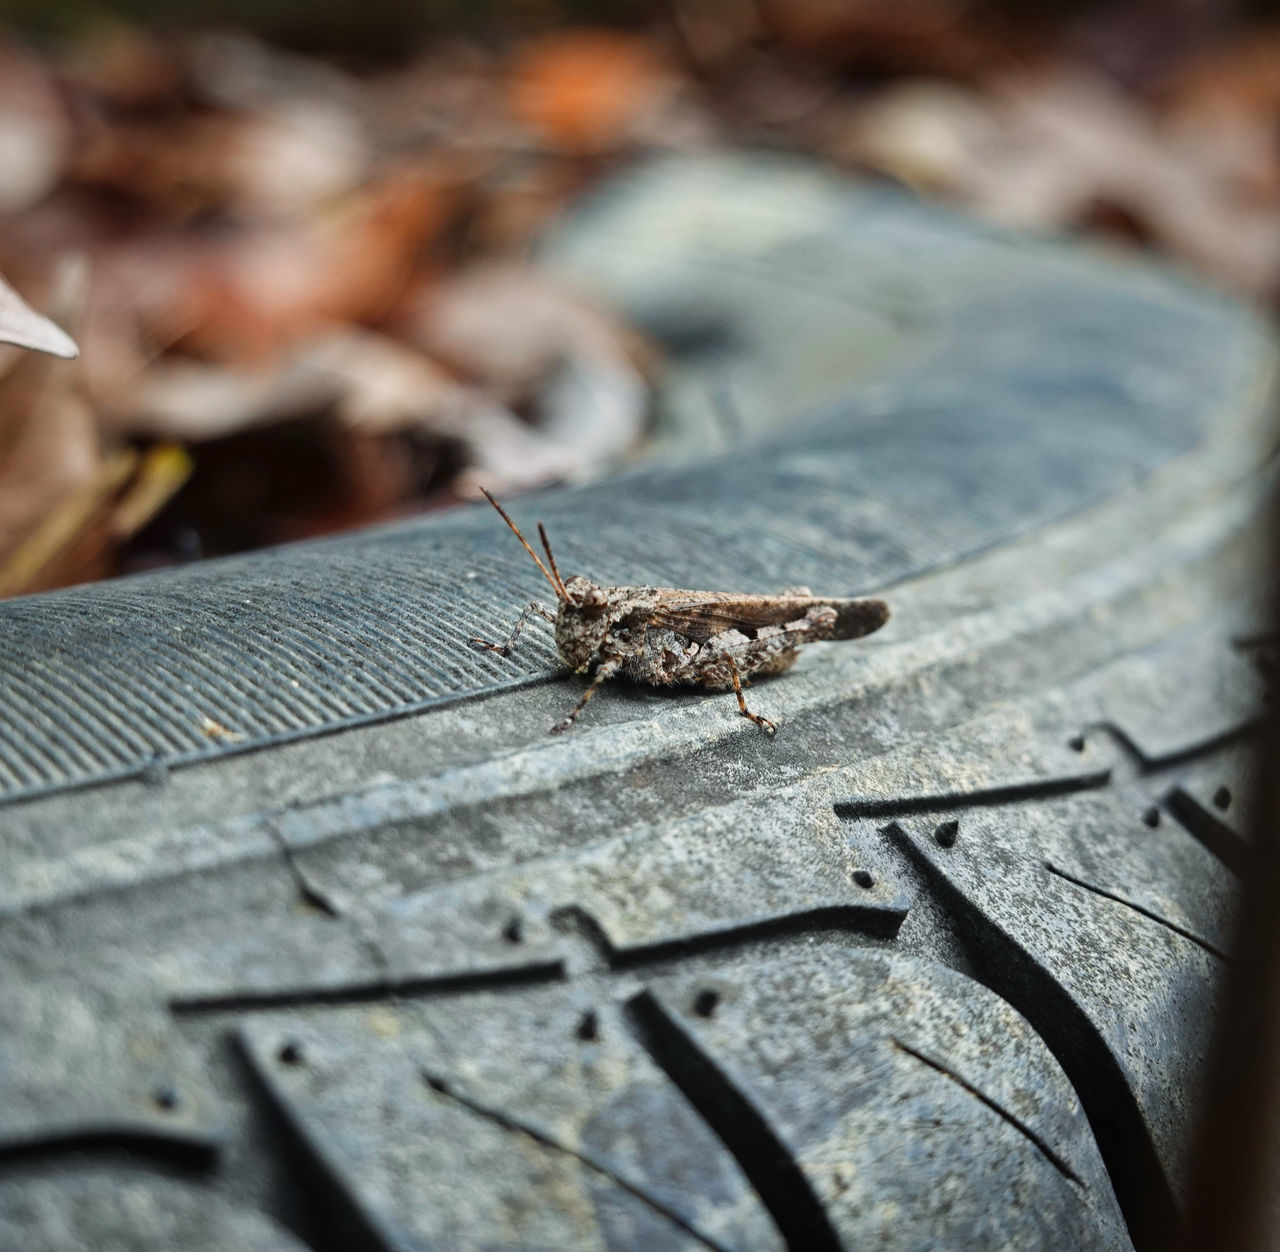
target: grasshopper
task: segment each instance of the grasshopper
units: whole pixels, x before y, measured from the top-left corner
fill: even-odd
[[[855,639],[876,631],[889,619],[889,609],[883,600],[816,597],[805,586],[772,595],[707,592],[648,586],[604,587],[583,576],[561,577],[542,523],[537,527],[547,559],[546,565],[493,495],[480,488],[551,584],[558,603],[555,612],[533,601],[523,611],[502,644],[472,637],[470,643],[506,657],[529,619],[535,614],[554,624],[559,656],[577,673],[595,672],[579,701],[566,718],[551,728],[553,734],[568,729],[605,681],[619,675],[650,685],[686,684],[735,691],[740,713],[772,736],[776,723],[748,709],[743,692],[745,678],[783,673],[795,662],[800,646],[811,641]]]

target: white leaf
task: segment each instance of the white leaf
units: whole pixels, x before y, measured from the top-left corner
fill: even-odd
[[[29,307],[12,287],[0,277],[0,341],[70,359],[78,356],[79,351],[73,340],[51,321]]]

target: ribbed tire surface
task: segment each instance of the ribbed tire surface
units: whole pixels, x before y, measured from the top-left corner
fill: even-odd
[[[464,643],[510,624],[540,579],[495,516],[479,508],[382,532],[0,605],[0,1247],[33,1248],[1164,1248],[1185,1202],[1188,1137],[1223,964],[1234,883],[1247,864],[1248,732],[1260,710],[1255,526],[1265,494],[1272,346],[1245,312],[1172,278],[1056,245],[1005,238],[784,163],[743,158],[650,167],[621,184],[549,248],[553,262],[602,288],[673,346],[665,422],[684,459],[640,466],[608,484],[519,502],[518,520],[546,519],[562,565],[609,580],[763,590],[797,584],[888,598],[894,619],[865,643],[811,647],[794,671],[749,693],[781,730],[768,740],[722,695],[608,687],[568,736],[547,735],[582,685],[558,672],[545,629],[504,662]],[[727,387],[737,393],[729,429],[697,404]]]

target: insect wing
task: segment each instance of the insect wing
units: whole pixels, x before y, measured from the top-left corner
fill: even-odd
[[[662,602],[652,611],[651,624],[666,627],[699,643],[717,634],[735,629],[752,638],[760,628],[773,625],[783,625],[801,618],[812,605],[825,602],[812,599],[792,597],[736,596],[727,594],[722,596]]]
[[[831,607],[838,615],[833,638],[841,639],[857,638],[878,629],[888,617],[887,608],[882,601],[827,599],[817,597],[721,595],[684,599],[688,593],[675,593],[682,598],[665,598],[651,611],[650,624],[665,627],[696,642],[701,642],[725,631],[736,630],[752,639],[762,627],[786,625],[804,618],[807,611],[814,607]]]

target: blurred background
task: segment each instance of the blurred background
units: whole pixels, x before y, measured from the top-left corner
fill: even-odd
[[[1080,236],[1092,246],[1148,250],[1273,313],[1280,286],[1280,5],[1212,0],[1040,4],[922,0],[667,0],[663,3],[424,0],[25,0],[0,4],[0,274],[80,343],[80,359],[68,362],[0,349],[0,596],[218,556],[451,506],[483,485],[502,493],[607,475],[645,452],[663,346],[539,268],[535,243],[614,173],[656,152],[760,147],[803,154],[831,169],[889,182],[1010,227]]]

